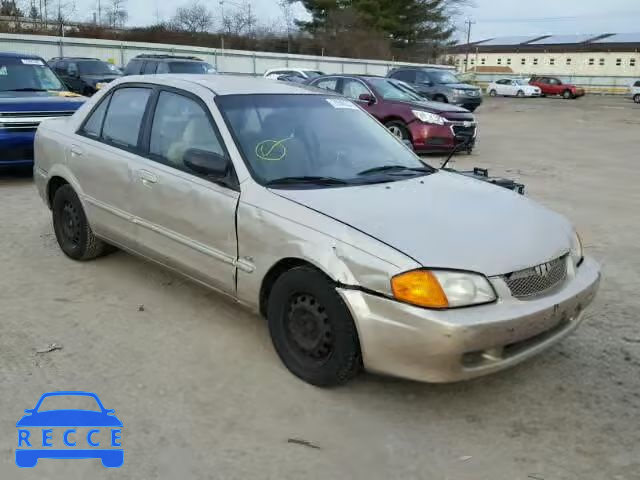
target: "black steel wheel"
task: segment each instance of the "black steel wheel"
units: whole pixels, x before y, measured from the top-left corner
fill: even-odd
[[[67,256],[75,260],[89,260],[110,252],[113,248],[95,236],[88,222],[82,205],[77,195],[71,186],[67,184],[60,187],[55,193],[52,205],[53,225],[56,238],[61,249]]]
[[[355,325],[348,309],[332,283],[320,272],[310,267],[303,266],[291,269],[280,276],[275,282],[269,294],[267,309],[267,318],[272,341],[277,352],[283,363],[294,375],[311,384],[324,387],[335,386],[345,383],[357,375],[362,367],[359,341]]]

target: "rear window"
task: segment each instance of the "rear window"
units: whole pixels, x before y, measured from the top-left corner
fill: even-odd
[[[133,60],[131,61],[130,61],[125,70],[125,75],[135,75],[140,74],[142,63],[141,61],[137,60]]]

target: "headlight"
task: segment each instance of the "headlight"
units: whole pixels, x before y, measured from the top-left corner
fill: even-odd
[[[577,232],[574,231],[572,238],[571,245],[571,249],[570,254],[572,259],[575,266],[579,266],[582,262],[584,256],[583,253],[583,248],[582,243],[580,237]]]
[[[412,110],[412,112],[416,118],[425,123],[441,125],[445,125],[446,119],[436,114],[424,111],[418,110]]]
[[[494,290],[487,278],[481,275],[472,273],[440,270],[416,270],[393,276],[391,283],[394,299],[421,307],[441,309],[483,304],[491,302],[497,298]]]
[[[453,95],[459,96],[463,96],[467,95],[467,91],[466,90],[458,89],[453,89],[452,91]]]
[[[107,83],[101,82],[97,83],[96,82],[95,88],[96,90],[100,90],[101,89],[105,86],[107,85]]]

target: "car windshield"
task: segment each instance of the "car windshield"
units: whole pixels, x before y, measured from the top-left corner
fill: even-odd
[[[109,66],[106,62],[96,61],[83,61],[78,63],[78,70],[81,75],[107,75],[115,73]]]
[[[431,167],[425,166],[409,149],[393,136],[380,124],[352,102],[343,98],[320,95],[291,94],[287,95],[241,95],[219,96],[216,100],[254,178],[263,185],[286,188],[300,188],[301,184],[308,188],[312,188],[394,181],[418,175],[425,175],[434,171]]]
[[[424,98],[410,91],[408,88],[404,87],[397,83],[386,79],[368,79],[369,83],[373,86],[377,93],[386,100],[413,101],[424,101]]]
[[[216,72],[215,68],[211,65],[205,62],[186,61],[184,62],[169,62],[169,69],[170,73],[183,74],[207,74]]]
[[[326,74],[320,71],[315,71],[307,70],[305,72],[309,79],[310,78],[314,78],[316,77],[325,75]]]
[[[452,84],[461,83],[459,79],[453,74],[447,71],[431,71],[430,74],[431,78],[434,79],[435,83],[442,84]]]
[[[0,59],[0,91],[60,91],[64,90],[64,86],[53,72],[42,60],[36,59]]]
[[[55,395],[45,397],[38,408],[38,412],[57,410],[69,410],[102,411],[94,397],[85,395]]]

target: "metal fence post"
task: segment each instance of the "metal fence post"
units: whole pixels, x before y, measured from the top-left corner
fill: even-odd
[[[59,37],[59,57],[64,57],[63,40],[63,38],[61,37]]]
[[[254,52],[252,56],[253,75],[255,76],[257,75],[256,64],[256,53]]]
[[[120,49],[120,64],[123,68],[126,66],[125,63],[125,54],[124,52],[125,48],[124,43],[121,42]]]

